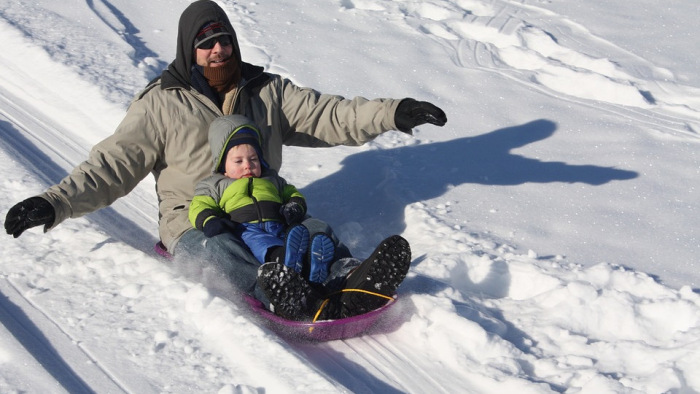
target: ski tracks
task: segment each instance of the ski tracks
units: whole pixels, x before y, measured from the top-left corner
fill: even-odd
[[[130,20],[106,0],[86,0],[85,3],[55,4],[56,9],[51,9],[29,2],[11,2],[0,7],[0,22],[10,24],[13,29],[4,29],[3,33],[8,33],[16,37],[15,41],[25,41],[24,45],[14,42],[8,37],[6,52],[12,53],[12,49],[16,44],[23,55],[28,46],[40,47],[53,62],[64,65],[83,78],[83,82],[98,88],[111,102],[126,105],[136,92],[168,65],[141,40],[138,30]],[[96,18],[85,21],[74,20],[72,15],[82,13],[81,8],[87,8]],[[57,78],[60,74],[47,68],[45,75]],[[37,63],[28,67],[38,67],[43,63]],[[65,31],[75,33],[66,35]],[[69,7],[69,12],[62,8]]]

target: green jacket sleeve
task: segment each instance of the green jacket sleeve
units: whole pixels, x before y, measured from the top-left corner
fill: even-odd
[[[290,184],[285,184],[282,190],[282,200],[284,203],[289,202],[292,198],[304,200],[304,196],[298,190],[296,187]]]
[[[199,181],[195,188],[195,194],[190,204],[188,218],[193,227],[199,230],[203,229],[205,223],[212,218],[223,216],[223,210],[220,206],[221,194],[217,187],[220,184],[216,181],[222,177],[213,175]]]
[[[191,202],[189,212],[189,220],[193,227],[199,230],[203,229],[205,223],[210,219],[214,217],[218,217],[221,210],[215,200],[211,196],[203,195],[196,195]]]

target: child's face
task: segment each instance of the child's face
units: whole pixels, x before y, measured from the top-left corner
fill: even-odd
[[[225,169],[224,175],[230,178],[237,179],[251,177],[259,177],[261,174],[261,165],[256,151],[250,144],[242,144],[233,147],[229,150],[226,156],[224,169]]]

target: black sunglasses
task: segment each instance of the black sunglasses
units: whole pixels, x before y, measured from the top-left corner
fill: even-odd
[[[229,35],[222,35],[222,36],[216,37],[205,41],[196,47],[199,49],[203,49],[208,50],[213,48],[218,41],[222,47],[232,45],[232,41]]]

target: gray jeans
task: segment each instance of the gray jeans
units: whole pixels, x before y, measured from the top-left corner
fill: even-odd
[[[174,262],[198,280],[202,280],[207,287],[224,288],[232,286],[235,290],[252,295],[266,305],[270,304],[257,285],[258,269],[261,265],[240,238],[232,234],[226,233],[208,238],[200,231],[193,229],[183,234],[173,251]],[[313,218],[308,218],[301,223],[309,229],[310,234],[324,233],[330,236],[336,244],[335,260],[331,265],[328,277],[323,284],[330,291],[342,289],[347,275],[362,262],[352,257],[346,246],[341,243],[333,233],[331,228],[324,222]]]

